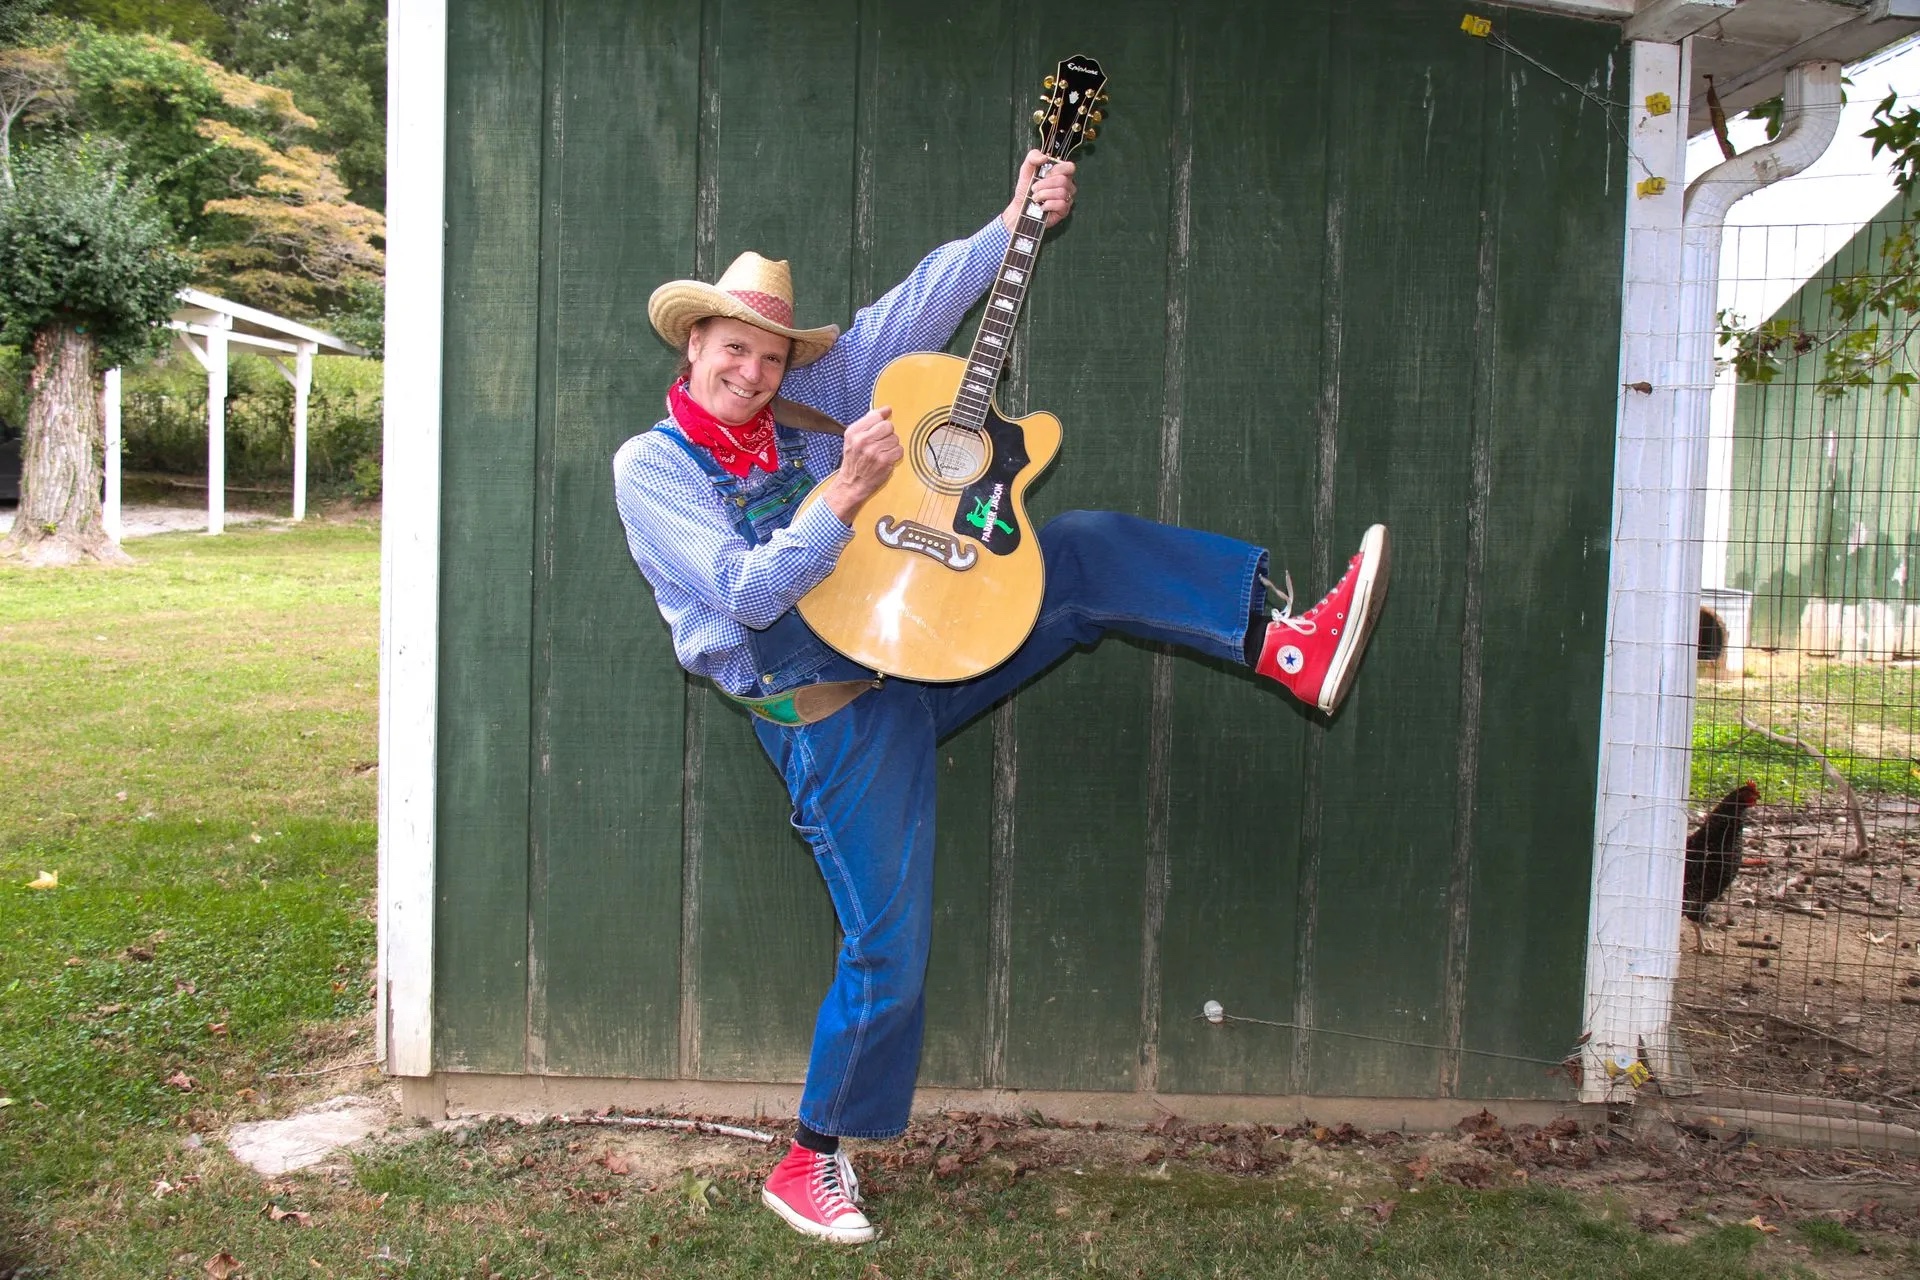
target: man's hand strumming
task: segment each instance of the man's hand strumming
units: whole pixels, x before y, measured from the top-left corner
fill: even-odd
[[[883,406],[871,411],[848,426],[845,432],[841,468],[823,500],[843,523],[850,524],[862,503],[885,483],[903,456],[903,449],[890,420],[891,408]]]

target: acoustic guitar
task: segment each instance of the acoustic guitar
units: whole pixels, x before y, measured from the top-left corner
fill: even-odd
[[[834,571],[797,603],[810,628],[838,652],[883,674],[929,682],[961,681],[988,671],[1010,657],[1033,629],[1044,593],[1044,567],[1024,503],[1025,492],[1059,452],[1061,423],[1048,412],[1010,419],[993,399],[1045,230],[1040,207],[1029,201],[1019,217],[967,359],[934,352],[909,354],[889,362],[876,382],[872,404],[890,406],[905,455],[885,485],[865,501]],[[1095,59],[1074,55],[1043,81],[1045,106],[1034,113],[1047,170],[1097,134],[1105,76]],[[802,505],[820,501],[831,482],[822,482]]]

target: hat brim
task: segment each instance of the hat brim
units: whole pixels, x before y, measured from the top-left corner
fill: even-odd
[[[824,355],[841,333],[838,327],[831,325],[808,329],[797,329],[775,324],[727,292],[697,280],[675,280],[659,286],[650,297],[647,315],[658,333],[675,349],[684,353],[692,327],[701,320],[717,316],[735,319],[793,341],[788,367],[795,368],[810,364]]]

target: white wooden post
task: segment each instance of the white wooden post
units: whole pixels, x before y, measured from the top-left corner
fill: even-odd
[[[208,319],[206,338],[208,389],[208,535],[218,535],[224,532],[225,504],[225,402],[228,386],[228,332],[232,324],[231,317],[215,314]]]
[[[316,344],[302,340],[297,345],[294,385],[294,438],[292,518],[296,521],[304,520],[306,512],[308,437],[308,404],[311,387]]]
[[[1658,906],[1669,894],[1669,862],[1680,855],[1670,830],[1676,806],[1655,784],[1663,769],[1659,714],[1666,696],[1664,637],[1659,626],[1661,556],[1669,538],[1667,465],[1681,369],[1679,362],[1686,126],[1689,106],[1686,46],[1638,41],[1630,45],[1629,133],[1634,161],[1623,197],[1626,215],[1611,572],[1589,934],[1582,1099],[1597,1102],[1632,1089],[1620,1073],[1633,1067],[1644,1052],[1663,1071],[1678,938],[1670,914]],[[1649,97],[1665,94],[1669,109],[1654,115]],[[1662,191],[1640,185],[1648,176],[1665,179]]]
[[[388,267],[383,455],[382,624],[380,660],[377,1049],[389,1074],[406,1077],[432,1076],[437,684],[446,112],[447,0],[389,0]]]
[[[116,546],[122,539],[121,489],[122,485],[121,460],[122,413],[121,369],[117,367],[105,371],[103,391],[103,470],[104,488],[102,512],[102,523],[105,534]]]

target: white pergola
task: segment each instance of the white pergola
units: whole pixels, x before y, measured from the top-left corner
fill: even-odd
[[[230,350],[236,346],[264,353],[294,389],[294,439],[292,519],[302,520],[306,513],[307,418],[314,357],[321,351],[364,357],[368,352],[335,336],[296,321],[194,289],[184,289],[176,297],[181,304],[167,323],[180,343],[206,371],[208,380],[208,534],[223,533],[225,513],[225,404]],[[121,536],[121,369],[115,368],[104,374],[105,429],[103,523],[108,536],[117,543]],[[291,369],[283,357],[293,356]]]

